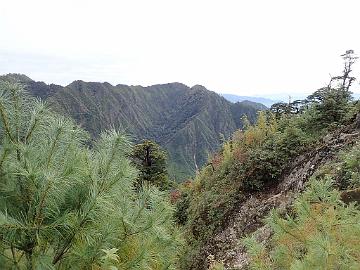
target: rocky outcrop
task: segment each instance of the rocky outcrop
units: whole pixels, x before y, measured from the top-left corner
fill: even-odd
[[[277,184],[263,191],[247,195],[245,199],[240,202],[229,218],[230,221],[224,229],[213,237],[205,247],[204,251],[209,255],[214,256],[215,260],[223,262],[225,266],[231,269],[246,269],[248,264],[248,257],[244,247],[241,242],[241,239],[250,233],[254,233],[260,242],[266,242],[270,238],[271,234],[270,228],[263,224],[263,220],[269,213],[271,209],[275,208],[284,213],[290,210],[293,202],[297,194],[303,191],[306,183],[318,168],[334,159],[336,155],[336,153],[359,140],[360,136],[360,132],[357,119],[360,119],[359,115],[352,124],[334,133],[326,135],[316,149],[299,156],[292,161],[284,171]],[[359,195],[354,191],[353,194],[347,194],[348,196],[353,195]]]

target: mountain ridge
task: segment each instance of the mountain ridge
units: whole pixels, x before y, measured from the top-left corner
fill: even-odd
[[[64,87],[59,85],[33,81],[28,76],[17,74],[9,74],[0,77],[4,80],[14,80],[24,84],[28,92],[34,96],[46,100],[57,112],[71,117],[95,138],[103,131],[113,128],[121,130],[128,134],[137,142],[146,139],[154,140],[167,150],[169,157],[169,174],[178,181],[183,180],[194,175],[195,171],[207,162],[209,156],[219,148],[222,142],[221,136],[228,138],[237,129],[243,127],[240,118],[246,114],[251,122],[255,121],[258,110],[266,110],[264,105],[252,102],[231,103],[216,93],[207,89],[203,86],[197,85],[190,87],[178,82],[173,83],[159,84],[144,87],[139,85],[133,86],[121,84],[113,85],[107,82],[87,82],[80,80],[76,80]]]
[[[253,96],[246,96],[231,94],[224,93],[220,93],[221,97],[222,96],[229,101],[234,103],[244,101],[248,101],[253,102],[260,103],[266,106],[267,107],[271,107],[271,105],[272,105],[280,101],[281,100],[277,100],[268,98]]]

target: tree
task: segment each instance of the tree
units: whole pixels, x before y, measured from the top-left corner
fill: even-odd
[[[278,119],[283,115],[288,116],[296,114],[303,113],[312,105],[316,112],[317,117],[314,121],[326,127],[333,124],[339,124],[344,120],[351,107],[350,102],[352,99],[352,95],[350,88],[353,83],[356,79],[355,77],[351,76],[352,68],[358,58],[355,54],[353,50],[347,50],[345,54],[341,55],[344,61],[344,68],[341,76],[332,76],[328,85],[319,89],[305,99],[303,100],[296,100],[292,102],[284,103],[286,102],[279,102],[272,105],[270,109]]]
[[[163,194],[152,187],[143,186],[139,192],[134,192],[133,187],[137,172],[127,157],[131,150],[131,145],[125,135],[115,131],[104,132],[91,150],[87,146],[88,135],[70,120],[52,113],[43,101],[31,99],[20,85],[0,81],[0,266],[5,269],[102,269],[175,269],[176,249],[179,243],[179,235],[172,222],[173,209]]]
[[[352,99],[352,94],[350,90],[352,83],[356,80],[355,77],[350,76],[352,69],[353,64],[355,63],[358,57],[356,57],[353,50],[349,50],[341,56],[344,60],[344,68],[342,76],[336,76],[332,77],[328,85],[316,91],[308,97],[306,102],[313,104],[316,111],[318,119],[314,119],[323,125],[327,126],[333,124],[338,124],[343,122],[345,118],[351,107],[350,102]]]
[[[278,120],[281,116],[286,115],[291,115],[298,114],[304,112],[305,106],[307,105],[305,100],[297,100],[288,103],[280,102],[274,104],[270,107],[270,111],[273,112]]]
[[[158,187],[162,190],[169,190],[172,184],[169,180],[167,171],[166,158],[166,153],[161,149],[159,145],[152,141],[148,140],[144,140],[142,143],[135,145],[135,146],[131,155],[133,162],[140,172],[137,186],[141,186],[145,183],[149,183],[154,185]]]

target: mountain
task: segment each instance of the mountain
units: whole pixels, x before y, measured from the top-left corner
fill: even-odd
[[[262,104],[269,108],[275,103],[282,102],[288,102],[290,97],[291,101],[304,99],[310,94],[294,94],[290,95],[285,93],[283,94],[277,94],[260,97],[248,96],[241,96],[230,94],[219,94],[229,101],[234,103],[236,102],[245,101],[249,101]],[[353,93],[352,97],[353,96],[354,100],[359,100],[360,96],[360,93]]]
[[[245,101],[249,101],[257,103],[260,103],[268,107],[270,107],[275,103],[279,102],[279,100],[275,100],[267,98],[250,96],[241,96],[230,94],[219,94],[229,101],[234,103],[237,102]]]
[[[195,171],[206,163],[208,156],[218,150],[222,142],[222,136],[229,138],[232,133],[241,126],[241,117],[246,114],[252,123],[256,118],[257,111],[267,109],[264,105],[248,101],[232,103],[214,92],[207,90],[204,86],[197,85],[190,87],[180,83],[173,83],[154,85],[146,87],[140,86],[131,86],[119,84],[115,86],[107,83],[75,81],[65,87],[53,84],[48,85],[42,82],[34,81],[24,75],[14,74],[2,76],[3,80],[19,81],[25,85],[29,93],[45,100],[58,112],[71,117],[95,138],[103,131],[112,128],[116,128],[122,130],[131,136],[135,142],[145,139],[154,140],[167,150],[169,157],[169,173],[175,180],[180,181],[194,175]]]

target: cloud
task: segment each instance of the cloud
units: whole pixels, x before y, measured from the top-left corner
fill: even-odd
[[[360,20],[358,13],[360,5],[356,0],[329,1],[321,0],[288,1],[276,0],[232,1],[203,1],[133,0],[77,1],[14,0],[3,2],[0,11],[0,73],[20,72],[46,82],[66,84],[76,79],[95,81],[108,81],[112,83],[139,84],[145,85],[178,81],[188,85],[201,84],[212,90],[243,95],[308,92],[317,89],[328,82],[329,74],[341,73],[342,61],[339,55],[350,48],[360,53],[360,37],[357,33]],[[355,68],[358,76],[360,69]]]
[[[120,62],[116,61],[112,61],[112,59],[105,56],[98,58],[85,58],[77,57],[73,58],[59,57],[52,55],[29,53],[5,52],[0,52],[0,74],[11,73],[20,73],[25,74],[35,80],[44,81],[47,83],[54,83],[66,85],[75,80],[95,81],[107,81],[115,84],[121,81],[126,81],[126,74],[125,69],[132,64],[127,59]]]

